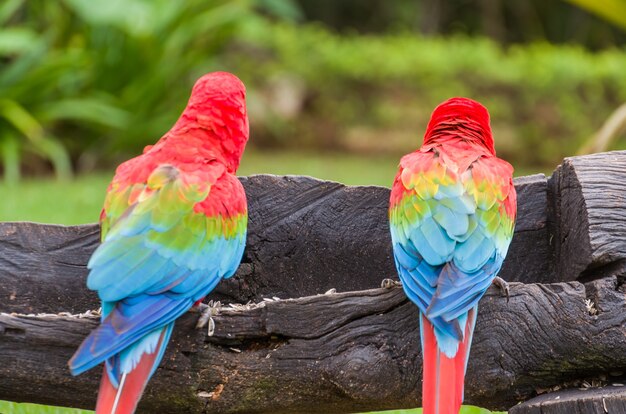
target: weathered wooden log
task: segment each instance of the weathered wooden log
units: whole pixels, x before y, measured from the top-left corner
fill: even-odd
[[[219,285],[214,298],[242,302],[259,299],[265,296],[296,297],[323,292],[334,287],[343,291],[377,287],[380,278],[395,276],[389,241],[387,218],[388,189],[381,187],[352,187],[305,177],[259,175],[242,178],[250,205],[250,225],[245,258],[237,276]],[[626,231],[621,224],[626,218],[622,207],[626,204],[626,150],[566,159],[547,183],[543,174],[516,179],[519,212],[515,235],[501,274],[506,280],[545,283],[626,273]],[[95,306],[97,299],[83,286],[88,258],[99,242],[97,225],[69,227],[36,225],[27,223],[0,223],[0,311],[36,310],[40,312],[79,311]],[[34,304],[32,299],[45,296],[45,301]]]
[[[583,389],[577,389],[563,390],[539,396],[514,407],[509,410],[509,414],[603,414],[626,413],[626,387],[622,386],[608,386],[603,388]]]
[[[97,296],[87,289],[85,283],[87,272],[86,265],[91,254],[99,242],[99,227],[95,225],[74,226],[70,227],[19,222],[21,223],[0,223],[0,311],[28,313],[37,312],[60,312],[65,311],[75,313],[97,308]]]
[[[255,176],[242,178],[249,200],[250,224],[245,258],[236,276],[220,284],[211,298],[243,303],[273,296],[289,298],[313,295],[332,288],[355,292],[274,302],[247,310],[226,310],[217,319],[217,333],[210,338],[192,329],[194,316],[182,317],[165,359],[141,406],[147,412],[283,413],[352,412],[419,405],[421,366],[416,311],[398,290],[362,290],[378,286],[382,278],[395,276],[387,224],[388,189],[381,187],[351,187],[304,177]],[[540,175],[516,179],[519,212],[515,235],[501,274],[510,281],[541,282],[580,280],[589,283],[515,284],[509,305],[491,291],[483,299],[467,379],[467,402],[501,410],[535,395],[538,390],[617,370],[626,372],[626,312],[624,278],[626,271],[626,233],[623,229],[626,187],[614,184],[624,182],[625,151],[565,160],[549,181]],[[96,296],[84,287],[87,260],[98,244],[99,231],[96,225],[69,227],[23,223],[0,223],[0,312],[35,313],[81,312],[99,307]],[[4,314],[0,318],[0,399],[92,407],[99,373],[93,371],[75,380],[66,373],[65,362],[96,320],[52,316],[30,317]]]
[[[611,152],[567,158],[563,162],[555,171],[550,181],[550,186],[553,197],[553,213],[555,217],[554,240],[555,245],[557,276],[559,280],[572,280],[579,277],[585,280],[591,277],[626,274],[626,151]]]
[[[333,288],[343,291],[358,290],[378,287],[383,278],[396,277],[392,256],[387,217],[389,190],[382,187],[355,187],[303,177],[261,175],[241,178],[248,196],[250,214],[249,233],[243,263],[236,276],[219,284],[212,298],[237,302],[257,301],[268,296],[291,298],[321,293]],[[97,225],[89,225],[70,227],[29,223],[0,223],[0,312],[79,312],[97,307],[97,297],[85,287],[86,263],[98,244],[99,232]],[[519,216],[515,237],[501,275],[507,280],[531,282],[553,281],[547,219],[546,179],[542,174],[516,180],[519,197]]]
[[[499,275],[507,281],[515,281],[527,283],[549,283],[557,281],[553,264],[554,250],[550,243],[550,231],[548,211],[548,197],[547,178],[542,174],[531,175],[514,179],[518,200],[518,214],[514,237],[509,249],[509,252]]]
[[[400,287],[324,295],[269,302],[243,310],[225,308],[217,318],[214,337],[192,328],[197,315],[187,314],[177,324],[172,342],[141,403],[142,412],[179,413],[343,413],[419,406],[421,401],[421,364],[417,310],[405,297]],[[626,371],[626,298],[623,287],[614,276],[584,285],[578,282],[551,284],[512,284],[509,303],[496,289],[491,289],[482,300],[467,375],[466,402],[490,408],[505,409],[536,394],[536,388],[546,388],[617,370]],[[68,406],[93,407],[100,370],[96,369],[77,378],[69,376],[66,362],[82,339],[98,322],[93,318],[71,318],[63,316],[29,316],[2,314],[0,320],[0,399],[37,402]]]

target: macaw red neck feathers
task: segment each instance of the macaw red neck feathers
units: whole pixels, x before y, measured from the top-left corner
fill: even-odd
[[[237,169],[249,136],[249,127],[246,113],[245,100],[245,88],[242,82],[234,75],[224,72],[215,72],[204,75],[195,83],[187,106],[176,123],[161,141],[178,140],[187,141],[201,152],[203,148],[211,149],[212,154],[226,165],[229,172],[234,173]]]
[[[495,155],[494,144],[490,125],[489,114],[486,108],[478,102],[467,98],[456,97],[447,100],[436,107],[431,116],[424,138],[424,145],[439,143],[460,139],[464,141],[479,144],[486,148],[493,155]]]

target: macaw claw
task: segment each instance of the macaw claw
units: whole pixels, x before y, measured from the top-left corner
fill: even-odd
[[[211,301],[207,304],[201,303],[197,305],[197,311],[201,313],[196,324],[196,329],[201,329],[208,325],[207,334],[209,336],[213,336],[215,329],[215,322],[213,317],[218,315],[221,308],[221,301]]]
[[[398,281],[388,278],[384,279],[383,279],[381,283],[381,288],[388,289],[390,289],[397,286],[402,286],[402,282]]]
[[[501,291],[502,295],[502,296],[506,296],[507,300],[507,304],[509,302],[510,296],[509,284],[505,280],[500,277],[496,276],[493,281],[492,284],[496,285]]]

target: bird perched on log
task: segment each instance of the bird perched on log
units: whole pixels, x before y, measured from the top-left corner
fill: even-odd
[[[77,375],[103,362],[104,366],[96,410],[97,414],[122,414],[133,413],[146,385],[162,358],[176,319],[200,302],[221,280],[234,274],[241,260],[245,244],[247,225],[247,207],[244,189],[235,175],[249,134],[244,85],[237,77],[224,71],[202,76],[194,86],[187,106],[174,126],[153,146],[146,147],[143,154],[120,165],[108,189],[101,216],[101,243],[89,261],[88,287],[97,292],[102,302],[101,324],[87,337],[69,362],[71,373]]]
[[[421,148],[403,157],[391,191],[389,217],[395,262],[406,296],[419,307],[423,366],[423,414],[458,414],[463,398],[464,380],[476,318],[478,302],[495,278],[502,265],[512,238],[516,216],[516,194],[512,179],[513,168],[510,164],[496,157],[487,109],[478,102],[464,98],[452,98],[439,105],[432,114]]]

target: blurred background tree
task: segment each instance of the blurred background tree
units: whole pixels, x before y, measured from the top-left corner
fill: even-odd
[[[164,133],[183,109],[193,81],[207,71],[226,70],[236,74],[247,84],[252,135],[242,172],[310,173],[351,183],[389,183],[399,156],[417,147],[431,111],[438,103],[456,94],[480,100],[490,109],[498,153],[512,162],[520,173],[551,170],[562,158],[585,148],[599,148],[587,142],[617,107],[626,102],[626,11],[626,0],[598,2],[584,0],[511,2],[500,0],[368,0],[189,0],[183,3],[166,0],[4,0],[0,5],[0,159],[5,183],[17,182],[21,176],[36,177],[99,174],[108,179],[114,165],[134,155]],[[601,148],[626,148],[622,128],[612,128],[615,134]],[[340,172],[332,176],[324,175],[334,164]],[[383,165],[385,170],[365,172],[372,165]]]
[[[340,32],[355,30],[361,33],[383,33],[391,31],[409,31],[433,36],[461,34],[473,36],[486,36],[501,44],[526,43],[537,41],[545,41],[553,43],[579,43],[591,49],[599,49],[613,46],[626,41],[626,34],[617,28],[607,24],[604,20],[566,2],[531,0],[520,2],[500,0],[455,0],[451,1],[429,0],[397,0],[393,1],[370,0],[365,8],[361,0],[297,0],[297,4],[301,7],[303,20],[320,22]],[[583,6],[590,5],[589,11],[598,12],[604,17],[620,14],[616,6],[609,6],[607,14],[602,14],[608,3],[623,4],[620,0],[598,2],[591,0],[573,0],[569,2]]]

